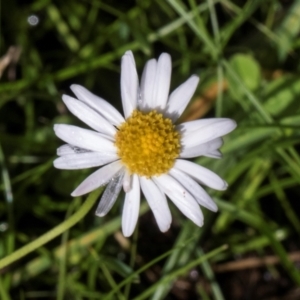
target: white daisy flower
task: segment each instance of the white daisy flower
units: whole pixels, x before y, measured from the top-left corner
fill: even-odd
[[[194,93],[199,81],[198,76],[193,75],[169,95],[171,72],[171,59],[169,54],[163,52],[158,60],[151,59],[146,64],[139,84],[134,57],[131,51],[127,51],[122,58],[121,69],[121,92],[124,117],[108,102],[96,96],[80,85],[72,85],[71,88],[77,99],[63,94],[63,101],[73,114],[94,130],[89,130],[70,125],[58,124],[54,126],[55,134],[66,143],[57,149],[58,158],[53,162],[55,167],[61,169],[79,169],[103,166],[88,177],[73,191],[72,196],[81,196],[107,184],[96,212],[96,216],[103,216],[107,214],[115,202],[122,188],[126,191],[122,217],[122,228],[124,236],[130,236],[134,231],[138,218],[140,203],[140,189],[141,189],[154,215],[160,230],[164,232],[169,229],[172,219],[168,204],[167,197],[181,210],[183,214],[199,226],[203,226],[203,215],[199,205],[216,212],[218,208],[211,198],[199,184],[218,190],[225,190],[228,184],[212,171],[185,159],[200,156],[220,158],[221,154],[218,149],[222,144],[222,136],[232,131],[237,126],[233,120],[224,118],[203,119],[174,125],[186,107]]]

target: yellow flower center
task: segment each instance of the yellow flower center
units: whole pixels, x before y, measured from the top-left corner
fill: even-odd
[[[173,166],[175,158],[177,158],[180,152],[180,135],[170,119],[165,117],[154,110],[146,113],[136,110],[134,110],[132,114],[120,127],[115,137],[115,144],[118,150],[118,154],[122,161],[130,171],[130,173],[134,173],[143,176],[149,177],[162,174],[168,172]]]

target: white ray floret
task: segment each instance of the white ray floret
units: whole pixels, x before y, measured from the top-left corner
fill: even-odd
[[[72,84],[74,85],[71,85],[71,89],[77,97],[80,100],[87,104],[105,118],[113,125],[118,125],[125,121],[124,120],[123,116],[109,103],[103,99],[93,94],[85,88],[82,86],[76,84]]]
[[[140,102],[138,103],[141,110],[144,110],[149,109],[154,106],[154,94],[153,96],[155,80],[157,65],[157,61],[154,59],[150,59],[146,64],[144,68],[141,80],[141,86],[140,90],[141,96]]]
[[[141,188],[144,195],[156,219],[158,225],[161,231],[164,232],[168,230],[171,224],[172,218],[167,202],[165,194],[161,191],[153,181],[144,177],[141,177],[140,180]]]
[[[61,169],[78,169],[100,167],[89,176],[72,192],[72,196],[81,196],[107,184],[96,211],[96,215],[102,217],[108,213],[116,201],[122,189],[125,193],[122,216],[122,230],[125,237],[131,236],[136,226],[139,214],[141,191],[147,200],[159,228],[163,233],[171,227],[172,218],[167,200],[167,196],[183,214],[197,225],[202,227],[204,220],[200,205],[216,213],[218,207],[201,185],[205,185],[216,190],[225,190],[228,184],[216,174],[206,168],[185,159],[201,156],[221,158],[220,148],[223,142],[222,137],[236,128],[235,121],[225,118],[212,118],[187,122],[174,126],[174,122],[178,120],[190,101],[199,83],[199,76],[192,75],[169,95],[172,65],[170,54],[162,53],[158,59],[150,59],[145,65],[140,84],[132,51],[127,51],[122,58],[121,67],[121,94],[124,117],[108,102],[92,93],[82,86],[74,84],[70,87],[76,98],[63,94],[63,101],[70,111],[93,130],[83,129],[76,126],[60,124],[54,126],[55,134],[66,143],[57,149],[58,158],[54,162],[55,167]]]
[[[180,159],[177,159],[174,165],[174,168],[182,171],[190,176],[200,183],[201,183],[213,189],[220,190],[225,190],[228,186],[226,182],[220,177],[216,174],[208,169],[189,161]]]
[[[190,147],[183,147],[182,151],[180,153],[180,158],[188,158],[202,156],[209,156],[213,155],[218,154],[219,157],[220,153],[216,151],[222,146],[223,142],[222,138],[217,138],[215,139],[210,141],[196,146]]]
[[[185,131],[182,135],[182,145],[185,147],[193,147],[204,143],[227,134],[236,128],[236,123],[233,121],[229,119],[216,119],[215,121],[208,125],[202,126],[197,129],[193,130],[189,130]],[[201,130],[201,134],[199,136],[199,130]]]
[[[129,192],[126,193],[123,210],[122,219],[122,225],[123,235],[126,237],[130,236],[133,232],[135,228],[137,221],[139,213],[140,201],[140,187],[139,182],[138,175],[134,174],[132,179],[132,187]]]
[[[192,97],[196,89],[199,82],[199,77],[195,75],[192,75],[189,79],[172,92],[172,94],[170,95],[166,110],[166,116],[167,116],[172,119],[174,123],[181,115],[185,109]]]
[[[185,188],[177,181],[169,175],[165,174],[162,175],[153,179],[158,185],[161,189],[172,201],[181,211],[184,215],[193,221],[196,225],[201,226],[203,225],[203,215],[198,204],[188,191],[186,188]]]
[[[132,186],[132,177],[127,169],[126,171],[125,169],[125,175],[123,181],[123,186],[124,192],[129,192]]]
[[[86,153],[81,153],[71,154],[65,155],[58,158],[54,161],[54,166],[59,169],[81,169],[95,167],[104,165],[111,162],[115,161],[119,158],[118,157],[116,153],[104,152],[84,152]]]
[[[162,53],[159,58],[157,64],[156,72],[156,76],[154,84],[153,99],[153,108],[157,108],[162,111],[165,107],[168,99],[169,90],[170,86],[171,72],[172,65],[171,64],[171,59],[170,55],[166,53]]]
[[[122,169],[111,178],[102,196],[98,206],[95,213],[97,216],[102,217],[106,215],[112,207],[117,199],[121,190],[123,184],[123,180],[125,171],[123,167]]]
[[[117,151],[112,141],[104,137],[104,135],[90,130],[80,128],[72,125],[56,124],[54,127],[55,134],[61,139],[66,142],[75,146],[89,150],[93,151],[106,152],[116,153]]]
[[[178,182],[180,182],[183,187],[185,187],[196,200],[199,204],[203,206],[212,211],[216,212],[218,209],[215,203],[211,198],[199,184],[189,176],[183,172],[178,169],[173,168],[169,172],[171,176],[175,178]]]
[[[62,156],[71,154],[75,154],[76,153],[76,149],[80,149],[80,148],[67,144],[63,145],[61,145],[61,146],[57,148],[56,153],[58,156]]]
[[[205,154],[204,156],[218,159],[222,158],[222,153],[218,150],[214,150],[210,152]]]
[[[80,196],[90,192],[108,183],[110,180],[116,173],[120,171],[120,170],[123,166],[120,161],[116,161],[116,162],[111,163],[98,170],[93,173],[88,177],[73,191],[71,195],[74,196]]]
[[[127,51],[122,58],[122,62],[121,67],[122,67],[121,80],[121,95],[124,113],[125,119],[127,119],[131,115],[132,111],[136,108],[137,104],[138,90],[138,78],[136,70],[135,62],[131,51]]]
[[[65,95],[63,95],[62,99],[68,108],[73,114],[90,127],[95,130],[104,134],[106,134],[112,137],[116,134],[116,128],[103,117],[93,109],[84,103],[72,97]]]

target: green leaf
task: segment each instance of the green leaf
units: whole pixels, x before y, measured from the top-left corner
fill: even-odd
[[[273,116],[277,116],[281,114],[294,114],[300,111],[300,107],[298,102],[300,95],[300,80],[298,76],[285,75],[273,81],[266,86],[264,93],[264,97],[266,98],[266,102],[264,105],[265,109]]]
[[[261,70],[259,65],[255,59],[252,56],[243,54],[236,54],[230,59],[229,63],[232,68],[240,78],[240,79],[249,90],[253,91],[257,90],[260,85],[261,79]],[[241,97],[245,94],[239,85],[236,81],[234,81],[229,75],[228,79],[229,83],[229,87],[231,94],[235,97]]]

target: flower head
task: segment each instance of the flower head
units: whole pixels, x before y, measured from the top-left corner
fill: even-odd
[[[171,59],[169,54],[163,53],[158,60],[151,59],[146,64],[139,84],[133,53],[129,51],[122,56],[121,75],[121,92],[124,117],[110,104],[79,85],[72,85],[71,88],[78,99],[63,94],[63,101],[71,112],[94,130],[89,130],[70,125],[56,124],[54,128],[56,135],[67,143],[57,149],[58,158],[54,161],[54,167],[62,169],[79,169],[103,166],[88,177],[73,191],[72,196],[80,196],[107,184],[95,214],[101,216],[106,215],[115,202],[122,188],[126,191],[122,217],[122,229],[125,236],[131,236],[137,222],[140,203],[140,191],[141,189],[154,215],[160,230],[164,232],[170,228],[171,216],[166,196],[189,218],[199,226],[203,226],[203,216],[199,204],[213,211],[217,211],[217,206],[199,183],[217,190],[225,190],[227,186],[226,182],[210,170],[184,159],[201,156],[220,158],[221,154],[218,149],[222,144],[222,136],[232,131],[237,126],[233,120],[224,118],[203,119],[175,125],[176,120],[180,117],[194,93],[199,81],[198,76],[193,75],[169,95],[171,72]]]

